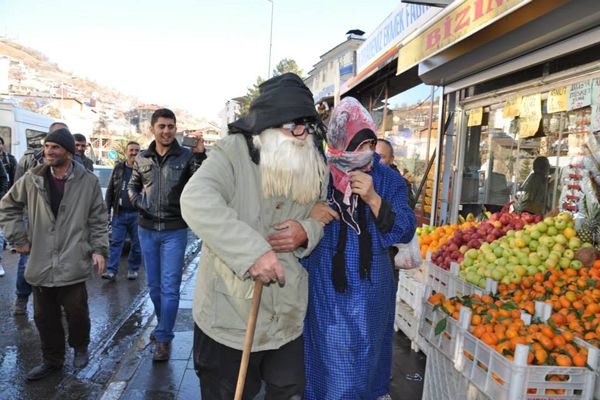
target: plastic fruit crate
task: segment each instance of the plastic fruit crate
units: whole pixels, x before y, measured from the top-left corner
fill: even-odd
[[[423,298],[423,303],[419,325],[419,333],[426,341],[452,361],[454,362],[457,357],[457,353],[462,337],[459,325],[464,326],[464,330],[468,328],[469,320],[465,320],[464,314],[463,310],[467,307],[461,307],[460,318],[459,322],[437,307],[428,302],[427,299],[432,293],[432,288],[426,285]],[[437,328],[440,332],[435,332]],[[467,313],[470,317],[470,313]]]
[[[411,342],[411,349],[417,353],[420,349],[420,344],[418,328],[419,318],[414,312],[406,303],[399,301],[396,307],[395,326],[396,330],[401,330]]]
[[[400,269],[399,274],[397,296],[397,300],[403,301],[405,303],[411,308],[414,313],[419,314],[421,309],[423,295],[425,284],[419,282],[413,278],[411,273]]]
[[[431,262],[431,254],[429,251],[426,256],[425,266],[426,270],[426,285],[430,287],[434,292],[439,292],[443,293],[446,297],[450,297],[454,296],[454,291],[449,271],[443,269],[439,267],[435,264]]]
[[[591,400],[593,396],[595,380],[595,372],[584,367],[534,366],[526,363],[529,346],[517,345],[514,362],[508,359],[467,331],[465,331],[456,364],[457,369],[480,390],[492,399],[497,400],[527,399],[531,400],[552,399],[580,399]],[[597,365],[598,351],[591,351],[588,356],[588,365]],[[550,377],[558,375],[564,376],[565,381],[549,381]],[[558,395],[549,391],[564,390],[563,394]]]

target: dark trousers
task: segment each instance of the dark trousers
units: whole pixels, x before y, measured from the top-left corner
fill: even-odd
[[[46,363],[57,365],[63,365],[65,357],[65,334],[62,322],[61,305],[65,310],[68,329],[68,342],[71,347],[82,350],[87,348],[90,340],[90,324],[87,293],[85,281],[77,284],[60,287],[47,287],[33,286],[34,320],[40,336],[43,358]]]
[[[276,350],[253,352],[250,357],[244,390],[243,400],[252,400],[261,389],[262,381],[266,382],[266,393],[265,400],[302,400],[305,382],[303,338],[302,336]],[[194,367],[200,381],[202,399],[209,400],[230,400],[234,398],[242,351],[230,348],[219,343],[210,338],[195,325],[194,332]]]

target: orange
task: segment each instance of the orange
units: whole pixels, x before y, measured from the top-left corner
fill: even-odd
[[[587,361],[587,357],[584,355],[580,353],[577,353],[577,354],[573,356],[573,364],[578,367],[583,367],[585,366]]]
[[[560,366],[570,366],[573,364],[571,359],[569,356],[562,354],[560,354],[556,356],[556,364]]]
[[[481,336],[481,340],[488,345],[493,346],[497,345],[499,340],[495,333],[490,332],[486,332]]]
[[[539,365],[543,365],[546,363],[548,356],[547,352],[546,351],[542,349],[539,349],[535,351],[535,359],[537,360],[537,364]]]

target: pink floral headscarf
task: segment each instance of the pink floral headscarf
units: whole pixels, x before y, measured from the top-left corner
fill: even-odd
[[[370,151],[356,152],[358,151],[347,151],[348,146],[357,133],[363,130],[368,129],[374,133],[377,129],[368,111],[354,98],[350,97],[346,97],[334,108],[330,122],[327,137],[328,145],[326,156],[332,175],[334,187],[339,191],[344,194],[344,201],[347,205],[351,193],[348,172],[359,169],[369,171],[372,165],[374,152]]]

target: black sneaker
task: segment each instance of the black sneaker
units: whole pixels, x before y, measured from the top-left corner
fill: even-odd
[[[138,277],[138,272],[136,271],[130,271],[132,270],[128,271],[127,278],[129,280],[136,280]]]
[[[116,277],[116,275],[114,272],[110,271],[107,271],[102,274],[102,278],[105,279],[112,281],[115,281]]]

